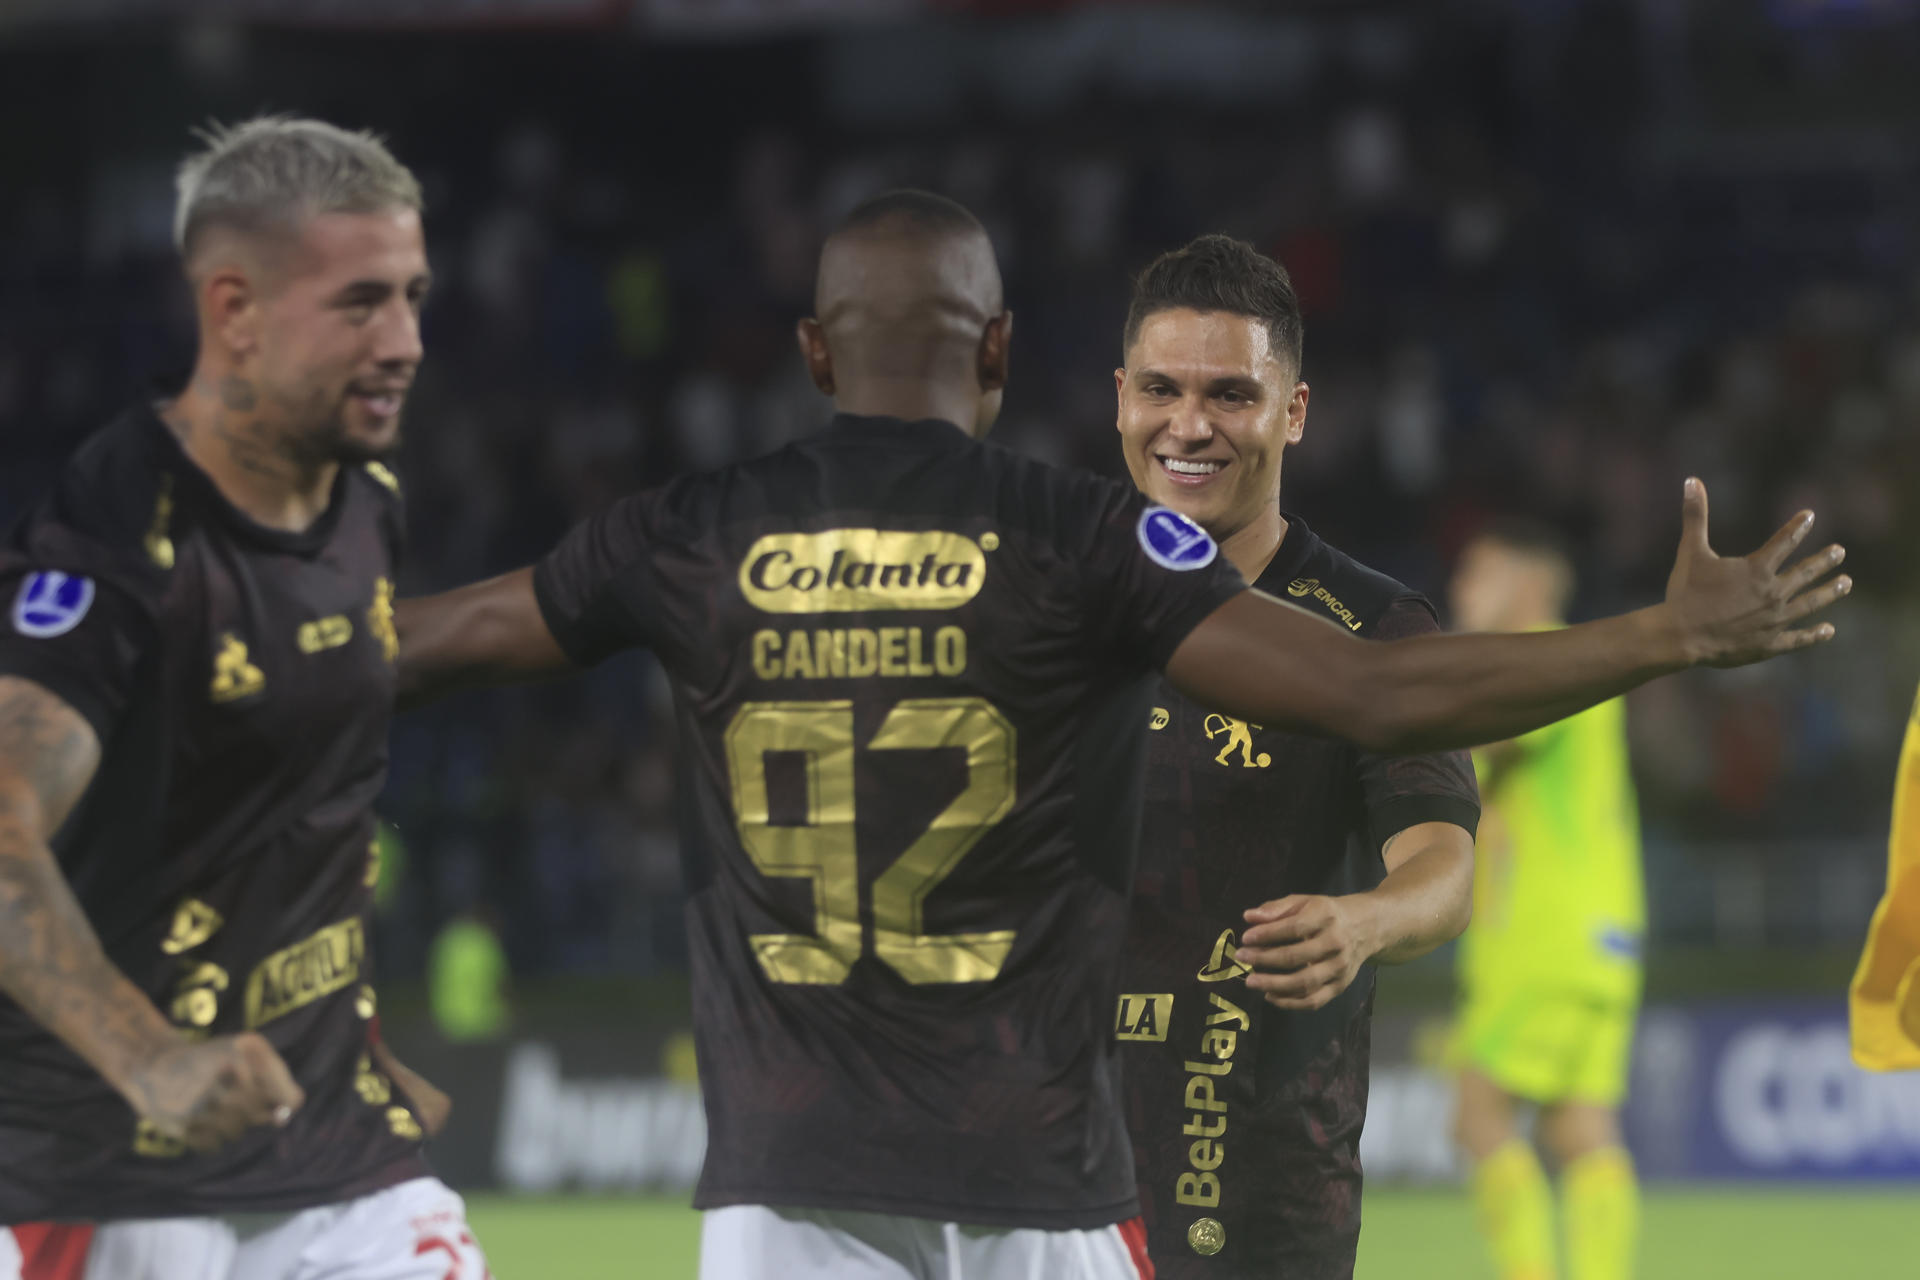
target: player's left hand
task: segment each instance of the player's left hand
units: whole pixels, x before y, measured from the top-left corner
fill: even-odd
[[[1375,950],[1361,896],[1290,895],[1243,912],[1249,926],[1243,933],[1235,958],[1255,971],[1246,977],[1246,985],[1275,1007],[1292,1010],[1318,1010],[1345,990]]]

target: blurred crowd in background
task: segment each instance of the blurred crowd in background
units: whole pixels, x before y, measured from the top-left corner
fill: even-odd
[[[170,170],[196,121],[284,108],[383,131],[427,183],[435,291],[401,459],[413,540],[402,587],[419,593],[530,562],[574,519],[634,488],[776,446],[825,420],[793,347],[821,235],[858,199],[891,185],[929,186],[967,203],[992,231],[1016,314],[1014,376],[997,439],[1055,461],[1120,474],[1111,383],[1131,272],[1197,233],[1222,230],[1250,239],[1290,268],[1307,312],[1308,436],[1286,461],[1286,504],[1334,542],[1443,601],[1452,554],[1489,515],[1550,519],[1579,549],[1579,617],[1653,601],[1670,566],[1683,476],[1707,479],[1718,548],[1747,550],[1801,505],[1850,546],[1858,587],[1831,650],[1747,672],[1661,681],[1631,703],[1657,942],[1794,945],[1857,940],[1879,885],[1891,764],[1920,661],[1920,120],[1910,107],[1920,32],[1905,5],[1557,3],[1256,7],[1083,7],[1011,24],[960,20],[808,30],[726,43],[656,44],[624,32],[354,35],[205,25],[100,35],[34,30],[0,41],[0,166],[0,518],[19,510],[80,436],[190,363],[190,310],[172,259]],[[387,812],[397,831],[384,968],[416,974],[448,920],[491,923],[519,974],[647,974],[683,964],[670,695],[650,660],[634,656],[570,682],[468,699],[398,722]]]

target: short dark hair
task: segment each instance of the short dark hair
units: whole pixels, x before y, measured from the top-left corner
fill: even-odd
[[[883,192],[860,203],[843,218],[837,229],[838,233],[859,232],[892,225],[923,234],[985,233],[984,227],[973,213],[952,199],[927,190],[903,188]]]
[[[1267,325],[1274,352],[1290,358],[1297,374],[1301,365],[1304,329],[1298,298],[1286,268],[1245,241],[1222,234],[1206,234],[1153,260],[1136,278],[1123,337],[1123,359],[1136,340],[1146,319],[1157,312],[1176,309],[1226,313],[1259,319]]]

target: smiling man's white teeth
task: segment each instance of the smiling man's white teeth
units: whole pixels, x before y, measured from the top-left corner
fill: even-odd
[[[1211,474],[1222,469],[1223,464],[1217,461],[1193,461],[1164,457],[1160,460],[1168,470],[1177,474],[1198,475]]]

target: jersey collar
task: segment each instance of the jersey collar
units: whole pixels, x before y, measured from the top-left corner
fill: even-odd
[[[1320,545],[1320,540],[1300,517],[1283,509],[1282,515],[1287,523],[1287,531],[1273,558],[1252,585],[1259,590],[1276,595],[1281,594],[1287,585],[1296,578],[1312,558]]]
[[[911,421],[892,417],[837,413],[823,434],[826,439],[847,439],[888,444],[900,444],[920,448],[956,448],[972,443],[972,437],[955,423],[942,419],[931,418]]]
[[[237,536],[270,550],[306,557],[318,554],[330,541],[346,504],[349,465],[340,465],[326,509],[305,529],[297,532],[262,526],[230,502],[208,475],[185,453],[176,437],[159,416],[152,404],[142,403],[133,412],[145,422],[147,430],[157,436],[162,465],[180,476],[182,484],[198,491],[206,503]]]

